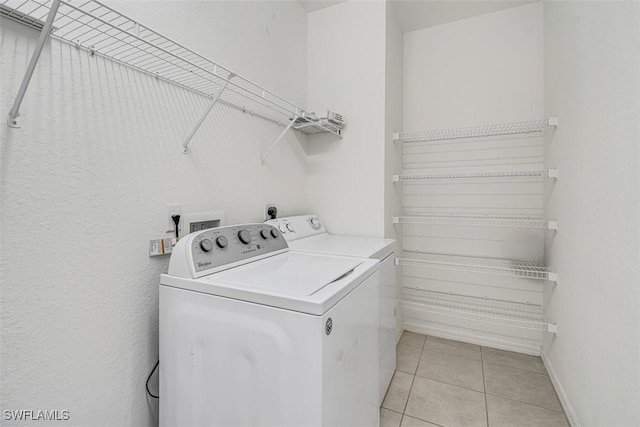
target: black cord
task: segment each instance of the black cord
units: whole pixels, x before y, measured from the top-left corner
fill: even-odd
[[[178,226],[180,219],[180,215],[172,215],[172,220],[174,221],[175,227],[175,232],[176,242],[179,238],[179,230]]]
[[[149,375],[146,382],[146,388],[147,392],[152,398],[159,399],[159,395],[156,395],[152,394],[149,388],[149,382],[153,374],[159,365],[159,360],[158,360],[153,369]]]

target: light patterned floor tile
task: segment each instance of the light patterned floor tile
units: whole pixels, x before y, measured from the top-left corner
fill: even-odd
[[[424,348],[431,351],[436,351],[457,356],[465,357],[477,360],[481,360],[481,352],[480,347],[472,344],[462,343],[444,339],[428,336],[426,342],[425,340]]]
[[[511,427],[515,426],[522,427],[569,427],[564,413],[538,407],[502,398],[497,396],[487,395],[487,405],[488,411],[489,427]]]
[[[380,427],[400,427],[403,416],[402,414],[384,408],[380,408]]]
[[[404,331],[400,340],[398,344],[402,344],[422,348],[426,339],[426,335],[416,333],[408,331]]]
[[[393,377],[386,395],[382,404],[382,407],[396,412],[403,413],[408,399],[414,376],[410,374],[399,371],[396,371]]]
[[[522,354],[513,352],[490,348],[482,347],[482,360],[486,362],[514,368],[526,370],[539,373],[547,373],[546,369],[540,357]]]
[[[481,361],[438,352],[429,351],[425,349],[422,354],[416,375],[442,382],[472,389],[477,391],[484,392],[484,385],[482,365]]]
[[[452,385],[442,383],[420,377],[415,377],[405,412],[406,415],[443,426],[470,426],[487,427],[486,418],[485,397],[483,393]]]
[[[554,410],[563,411],[556,394],[548,375],[508,367],[489,363],[484,363],[485,388],[487,393],[504,397],[521,402]]]
[[[438,425],[434,424],[405,415],[404,415],[402,419],[401,427],[439,427]]]
[[[398,344],[396,351],[396,369],[400,371],[406,372],[414,375],[419,361],[422,350],[421,348],[400,344]]]

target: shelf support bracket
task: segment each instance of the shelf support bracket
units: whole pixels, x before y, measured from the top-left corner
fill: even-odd
[[[7,117],[7,126],[14,128],[19,128],[18,122],[18,118],[20,114],[19,110],[29,84],[42,51],[45,43],[50,36],[54,20],[60,4],[60,0],[54,0],[51,6],[46,22],[41,30],[35,50],[32,56],[21,85],[13,105]]]
[[[265,160],[273,149],[274,149],[284,136],[294,124],[299,117],[299,115],[295,114],[288,125],[285,128],[275,141],[268,149],[261,158],[261,166],[263,166],[265,161]]]
[[[183,143],[183,152],[185,155],[188,151],[188,146],[191,141],[209,114],[212,109],[218,101],[220,97],[229,84],[231,79],[235,77],[236,75],[232,73],[227,78],[224,84],[213,98],[207,110],[203,114]]]

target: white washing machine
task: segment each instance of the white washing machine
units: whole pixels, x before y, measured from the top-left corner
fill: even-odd
[[[381,404],[391,381],[396,365],[396,269],[394,264],[395,254],[395,240],[391,239],[337,235],[332,235],[328,233],[323,223],[317,215],[303,215],[282,218],[266,221],[266,223],[277,227],[284,236],[292,250],[310,253],[318,253],[374,259],[380,261],[380,299],[379,316],[380,328],[379,332],[380,390],[379,400]]]
[[[379,426],[378,383],[378,312],[379,263],[373,260],[290,251],[286,242],[276,228],[266,224],[248,224],[204,230],[190,234],[179,241],[172,253],[168,273],[161,276],[160,295],[160,426],[292,426]]]

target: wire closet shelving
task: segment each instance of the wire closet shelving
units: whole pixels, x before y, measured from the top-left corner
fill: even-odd
[[[283,126],[296,129],[294,123],[301,117],[313,124],[313,132],[330,132],[340,136],[343,122],[333,122],[329,126],[314,114],[306,111],[301,107],[267,89],[107,6],[95,0],[0,0],[0,15],[41,30],[40,39],[13,107],[8,116],[8,126],[17,128],[20,105],[44,43],[48,36],[89,52],[91,56],[101,56],[154,77],[171,83],[211,99],[212,103],[183,145],[186,151],[189,142],[212,108],[217,102]]]
[[[408,213],[401,216],[393,216],[393,224],[422,224],[468,226],[503,227],[524,228],[529,228],[557,230],[557,221],[550,221],[542,217],[532,216],[501,215],[459,214],[428,213]]]
[[[394,133],[394,141],[400,141],[404,143],[431,142],[493,136],[512,135],[536,133],[543,132],[545,128],[551,126],[558,127],[558,118],[555,116],[549,118],[536,120],[496,124],[482,125],[470,127],[432,130],[410,131]]]
[[[414,182],[436,180],[462,180],[485,179],[509,179],[546,178],[552,178],[557,179],[558,173],[558,169],[528,169],[524,170],[496,171],[451,172],[421,173],[413,173],[397,174],[393,175],[393,182]]]
[[[557,282],[558,278],[557,273],[551,271],[540,261],[530,261],[483,257],[475,257],[452,254],[444,254],[414,251],[404,251],[400,257],[396,258],[395,265],[406,266],[411,266],[458,271],[474,272],[541,280]]]
[[[523,329],[543,331],[557,333],[556,325],[546,322],[542,306],[537,304],[507,301],[488,298],[433,291],[417,288],[403,287],[400,305],[405,308],[436,315],[443,315],[471,321],[480,321],[486,323]]]

